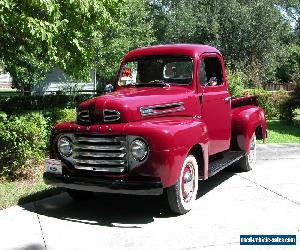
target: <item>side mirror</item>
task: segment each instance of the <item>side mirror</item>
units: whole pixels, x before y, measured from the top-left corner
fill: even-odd
[[[202,85],[204,88],[208,86],[209,84],[209,82],[206,82],[203,84]]]
[[[110,93],[114,91],[114,88],[112,84],[107,84],[104,89],[105,94],[106,93]]]

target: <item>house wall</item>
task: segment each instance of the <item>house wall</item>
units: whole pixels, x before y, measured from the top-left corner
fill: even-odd
[[[39,84],[34,87],[33,90],[33,94],[39,95],[54,94],[58,91],[63,91],[67,93],[71,90],[69,89],[93,91],[94,89],[93,75],[94,71],[92,70],[90,74],[90,80],[87,82],[74,82],[68,75],[64,73],[64,71],[59,68],[56,67],[45,75],[45,79]],[[86,93],[90,93],[92,92],[88,92]]]
[[[11,88],[12,84],[12,79],[9,74],[0,74],[0,88]]]

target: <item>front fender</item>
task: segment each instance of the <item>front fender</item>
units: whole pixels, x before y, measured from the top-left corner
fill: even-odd
[[[140,121],[128,123],[124,128],[124,133],[130,135],[134,135],[143,137],[147,140],[152,151],[171,150],[182,147],[186,147],[188,149],[192,146],[198,143],[208,143],[207,128],[205,123],[200,120],[189,117],[173,117],[171,118],[159,118],[151,119],[144,121]]]
[[[198,119],[187,117],[173,117],[171,118],[158,118],[134,122],[130,123],[124,127],[124,133],[127,134],[139,136],[145,138],[149,146],[149,157],[146,163],[140,166],[140,170],[135,170],[147,173],[151,173],[161,178],[164,187],[168,187],[175,184],[179,176],[180,170],[186,157],[193,146],[200,145],[203,152],[204,166],[198,166],[204,168],[204,173],[207,168],[208,157],[207,152],[208,141],[207,128],[205,123]]]
[[[231,150],[241,150],[249,153],[250,147],[250,141],[251,137],[255,132],[257,128],[261,128],[261,135],[263,140],[265,141],[266,135],[266,122],[264,112],[260,107],[254,106],[242,106],[232,110],[232,129],[231,146]]]

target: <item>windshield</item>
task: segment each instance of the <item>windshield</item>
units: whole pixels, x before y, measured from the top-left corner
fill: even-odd
[[[156,56],[154,57],[148,57],[138,58],[134,60],[126,62],[123,66],[121,72],[118,82],[118,85],[121,86],[133,85],[138,86],[140,85],[147,86],[147,85],[152,86],[155,84],[189,84],[192,82],[192,78],[193,66],[191,58],[183,56],[178,57],[170,56]]]

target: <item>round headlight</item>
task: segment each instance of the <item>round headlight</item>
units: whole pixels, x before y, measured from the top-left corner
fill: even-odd
[[[135,160],[140,161],[144,160],[147,155],[148,151],[148,147],[146,143],[143,140],[139,139],[135,139],[135,140],[131,142],[130,149],[130,151],[132,155]]]
[[[65,136],[61,137],[60,137],[57,144],[58,150],[61,156],[66,157],[68,157],[72,155],[72,143],[71,139]]]

